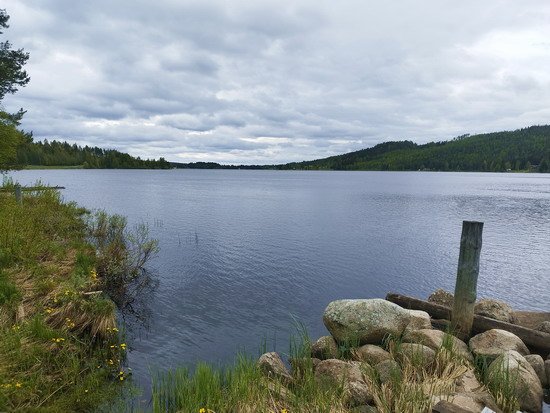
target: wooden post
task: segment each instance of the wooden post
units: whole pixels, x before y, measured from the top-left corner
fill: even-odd
[[[20,185],[18,184],[16,184],[15,187],[15,195],[16,201],[18,204],[22,204],[22,189]]]
[[[479,271],[480,254],[482,245],[482,237],[483,223],[479,222],[463,221],[458,267],[454,298],[454,303],[451,318],[451,325],[455,332],[463,338],[470,337],[474,316],[474,307],[477,296],[477,282]]]

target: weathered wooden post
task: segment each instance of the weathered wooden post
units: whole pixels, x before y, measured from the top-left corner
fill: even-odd
[[[18,204],[22,204],[22,189],[20,185],[18,184],[16,184],[14,188],[16,201]]]
[[[479,271],[480,254],[482,245],[482,238],[483,222],[463,221],[457,276],[455,288],[454,303],[451,318],[451,323],[452,327],[457,334],[463,337],[469,337],[471,334],[474,316],[474,307],[477,295],[477,282]]]

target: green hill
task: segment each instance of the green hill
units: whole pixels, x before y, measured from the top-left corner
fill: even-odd
[[[426,170],[449,171],[491,171],[495,172],[508,170],[523,171],[537,170],[541,172],[550,172],[550,125],[534,126],[518,130],[475,135],[464,135],[448,141],[436,142],[419,145],[409,141],[385,142],[370,148],[317,160],[277,165],[275,169],[336,170]]]

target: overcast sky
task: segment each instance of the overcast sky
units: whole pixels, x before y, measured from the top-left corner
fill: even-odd
[[[314,159],[368,147],[384,141],[409,139],[420,143],[451,138],[460,134],[512,129],[550,122],[550,1],[359,0],[355,1],[167,0],[3,0],[1,5],[11,17],[10,27],[2,36],[31,54],[26,68],[32,78],[28,86],[4,101],[7,110],[27,109],[23,127],[33,131],[36,139],[65,139],[72,142],[122,150],[143,157],[164,157],[172,161],[212,161],[224,163],[267,163]]]

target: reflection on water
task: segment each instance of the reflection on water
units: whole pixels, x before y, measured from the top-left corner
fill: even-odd
[[[501,298],[516,307],[550,311],[550,174],[540,174],[257,171],[176,170],[164,171],[78,170],[74,171],[21,171],[14,175],[25,184],[39,178],[51,184],[65,186],[64,197],[89,208],[105,208],[108,212],[126,215],[131,223],[148,222],[152,236],[160,240],[160,254],[151,264],[158,275],[158,287],[140,295],[148,309],[148,329],[137,329],[128,360],[137,382],[148,392],[150,369],[163,369],[198,360],[225,361],[240,349],[256,352],[265,337],[282,352],[288,351],[289,336],[293,331],[293,317],[304,323],[314,337],[324,334],[322,311],[333,299],[383,297],[389,290],[424,298],[437,287],[453,290],[462,220],[485,221],[478,292],[480,296]],[[140,324],[131,320],[130,327]]]

